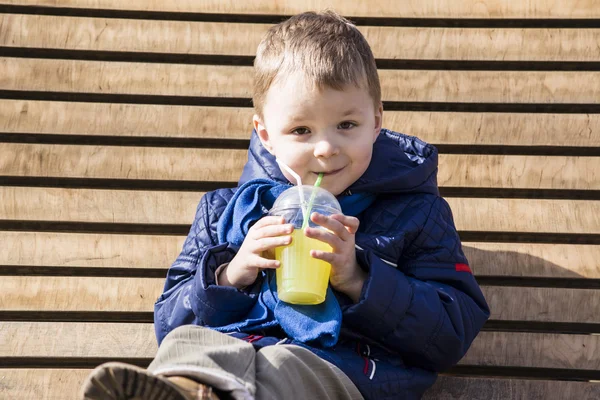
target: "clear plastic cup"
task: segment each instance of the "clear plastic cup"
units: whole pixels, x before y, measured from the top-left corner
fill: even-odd
[[[331,247],[326,243],[305,236],[302,227],[304,220],[302,206],[307,214],[317,212],[324,215],[329,215],[341,213],[341,208],[336,198],[325,189],[305,185],[303,186],[296,186],[286,190],[278,197],[268,215],[284,217],[285,221],[294,225],[291,245],[275,248],[275,258],[282,264],[276,271],[277,289],[279,299],[288,303],[295,304],[312,305],[321,303],[325,300],[331,268],[329,263],[311,257],[310,250],[332,251]],[[315,193],[311,210],[306,209],[314,189]],[[308,226],[322,228],[309,220]],[[302,204],[299,190],[303,191],[304,204]]]

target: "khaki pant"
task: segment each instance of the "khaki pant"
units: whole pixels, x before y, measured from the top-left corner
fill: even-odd
[[[303,347],[291,345],[276,345],[264,347],[257,352],[251,344],[239,339],[202,327],[189,325],[177,328],[166,336],[148,370],[154,374],[186,376],[210,385],[218,389],[230,392],[235,399],[279,400],[285,399],[363,399],[355,386],[341,370]]]

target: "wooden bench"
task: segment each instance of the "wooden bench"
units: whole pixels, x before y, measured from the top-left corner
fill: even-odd
[[[265,1],[182,0],[175,2],[130,0],[0,0],[0,394],[1,399],[75,399],[82,381],[93,367],[107,360],[120,360],[146,366],[156,351],[152,322],[153,302],[160,295],[166,270],[178,254],[203,191],[235,184],[244,164],[251,125],[251,62],[262,33],[273,23],[300,11],[330,7],[355,20],[373,47],[381,73],[386,127],[423,138],[440,148],[439,185],[452,208],[467,256],[492,308],[492,318],[459,365],[444,374],[426,396],[430,399],[600,399],[600,392],[600,298],[600,7],[592,0],[569,1],[531,0],[508,2],[418,0],[312,1],[306,6],[294,1]]]

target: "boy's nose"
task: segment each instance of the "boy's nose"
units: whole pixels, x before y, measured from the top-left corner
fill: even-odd
[[[317,142],[314,149],[314,156],[318,158],[328,158],[335,155],[339,153],[339,147],[330,140],[324,139]]]

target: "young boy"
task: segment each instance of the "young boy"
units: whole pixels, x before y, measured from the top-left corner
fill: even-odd
[[[436,373],[458,363],[489,316],[488,306],[466,262],[448,204],[440,197],[436,183],[437,150],[419,139],[383,129],[380,86],[374,58],[366,41],[355,26],[333,12],[300,14],[271,28],[259,46],[255,63],[254,128],[247,161],[238,187],[205,194],[182,252],[169,271],[164,292],[155,305],[155,326],[160,348],[148,371],[124,364],[110,363],[96,369],[86,384],[84,398],[186,399],[190,398],[283,399],[418,399],[435,381]],[[275,161],[282,161],[300,176],[304,184],[313,185],[320,173],[324,174],[321,186],[339,198],[344,214],[325,216],[314,213],[310,220],[326,229],[306,228],[305,235],[330,244],[332,252],[311,250],[311,256],[331,263],[330,292],[323,306],[290,307],[272,298],[272,274],[280,263],[268,256],[276,247],[290,244],[292,227],[279,217],[265,216],[277,194],[297,181]]]

